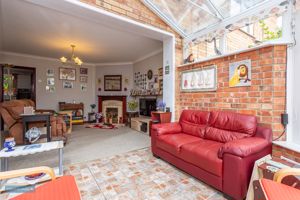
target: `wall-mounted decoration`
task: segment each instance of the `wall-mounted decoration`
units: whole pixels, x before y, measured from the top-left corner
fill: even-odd
[[[85,83],[89,82],[88,81],[88,77],[86,76],[80,76],[79,79],[80,77],[80,82]]]
[[[153,76],[153,71],[152,70],[148,70],[147,75],[148,80],[151,80]]]
[[[181,73],[181,91],[186,92],[210,91],[215,91],[217,88],[217,69],[215,65],[210,66],[206,67],[200,69],[185,71]]]
[[[122,76],[120,75],[105,75],[104,78],[104,91],[121,91],[122,89]]]
[[[63,81],[63,88],[68,89],[72,89],[73,87],[73,82],[69,81]]]
[[[62,80],[66,80],[75,81],[76,79],[76,69],[74,68],[61,68],[63,67],[59,68],[59,79]]]
[[[165,74],[169,74],[170,72],[170,66],[168,65],[166,66],[165,67]]]
[[[87,91],[87,85],[85,84],[81,84],[80,87],[81,91]]]
[[[46,92],[48,92],[53,93],[55,90],[55,86],[53,86],[47,85],[46,88]]]
[[[51,86],[55,85],[55,80],[52,76],[51,78],[47,78],[47,85]]]
[[[249,59],[247,60],[243,60],[238,62],[230,63],[229,66],[229,87],[250,86],[251,86],[251,71],[252,69],[251,64],[251,60]]]
[[[49,76],[54,76],[54,69],[47,69],[46,75]]]
[[[88,68],[80,68],[80,74],[85,75],[89,74],[88,73]]]

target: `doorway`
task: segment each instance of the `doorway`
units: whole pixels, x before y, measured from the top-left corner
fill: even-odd
[[[34,68],[28,67],[16,66],[5,64],[4,65],[0,65],[1,74],[1,83],[2,87],[1,88],[0,95],[1,101],[8,101],[18,99],[30,99],[34,101],[35,103],[36,97],[36,82],[35,84],[36,76],[36,69]]]

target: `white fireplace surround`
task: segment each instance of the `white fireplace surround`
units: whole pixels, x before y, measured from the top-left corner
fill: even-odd
[[[122,118],[123,114],[123,103],[122,101],[114,100],[104,100],[102,103],[102,108],[103,116],[106,117],[106,114],[107,108],[117,108],[118,110],[118,119]]]

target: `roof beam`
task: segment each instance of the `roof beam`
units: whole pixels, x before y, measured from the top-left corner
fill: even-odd
[[[260,12],[267,8],[272,7],[278,5],[287,0],[273,0],[271,1],[266,1],[258,4],[254,6],[235,16],[234,16],[227,18],[226,18],[219,23],[212,24],[212,25],[198,31],[192,34],[191,34],[184,38],[184,44],[187,44],[195,39],[205,35],[214,31],[220,28],[221,27],[225,27],[230,24],[232,24],[244,18],[246,18],[255,15]]]
[[[218,18],[223,19],[224,19],[224,17],[221,13],[211,1],[212,0],[207,0],[208,6],[209,8],[213,10],[216,14]]]

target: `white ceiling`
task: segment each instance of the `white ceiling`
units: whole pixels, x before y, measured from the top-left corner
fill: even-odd
[[[126,62],[133,62],[147,55],[162,49],[162,42],[138,33],[132,33],[132,31],[112,25],[107,26],[104,21],[92,19],[88,16],[80,17],[74,15],[67,14],[56,9],[42,6],[29,1],[19,0],[0,0],[0,20],[2,32],[0,39],[0,50],[10,52],[53,58],[58,58],[62,56],[69,56],[71,51],[70,44],[76,44],[75,54],[81,58],[84,62],[91,63]],[[53,1],[53,6],[59,6],[58,1],[44,0],[51,5]]]

